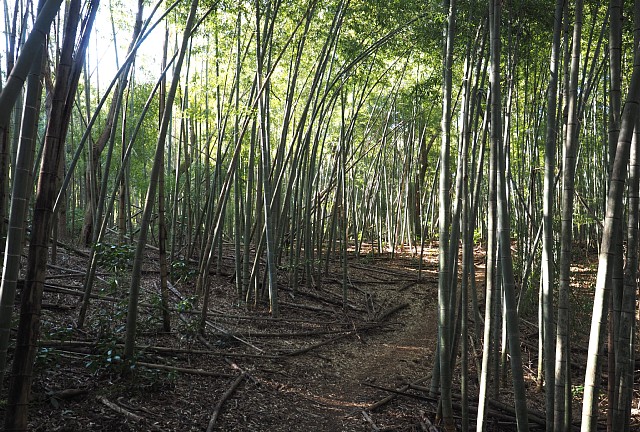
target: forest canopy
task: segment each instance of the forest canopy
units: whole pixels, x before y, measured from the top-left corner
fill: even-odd
[[[438,249],[437,330],[430,397],[439,396],[437,418],[443,430],[489,430],[489,401],[499,399],[499,385],[509,385],[516,429],[527,432],[532,421],[532,387],[541,391],[546,431],[597,430],[601,422],[610,431],[632,431],[636,349],[639,184],[638,135],[640,92],[640,1],[466,1],[265,0],[241,1],[6,0],[1,13],[4,41],[0,54],[0,237],[4,259],[0,292],[0,377],[6,430],[25,430],[38,344],[51,329],[43,325],[42,301],[49,269],[70,251],[84,258],[71,327],[100,339],[97,322],[107,320],[129,375],[138,360],[141,304],[149,304],[148,271],[158,271],[156,304],[163,331],[169,333],[184,308],[193,309],[192,325],[203,338],[216,301],[211,277],[228,273],[230,302],[247,314],[266,312],[274,321],[286,315],[280,305],[304,292],[318,294],[331,269],[339,269],[337,300],[345,311],[353,294],[352,263],[374,256],[409,257],[418,262],[417,281],[422,281],[427,248]],[[122,302],[120,312],[110,315],[93,304],[105,271]],[[587,260],[595,276],[584,286],[576,282],[576,269]],[[189,292],[176,307],[170,302],[178,287]],[[533,333],[522,333],[527,322],[536,322]],[[585,349],[570,342],[581,333]],[[525,368],[525,353],[536,359]],[[451,402],[459,390],[461,404]]]

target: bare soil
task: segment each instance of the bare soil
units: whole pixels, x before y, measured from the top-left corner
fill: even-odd
[[[37,359],[30,411],[30,431],[205,431],[209,425],[216,431],[438,431],[437,402],[420,390],[406,388],[409,382],[429,386],[437,339],[437,250],[427,250],[419,283],[417,258],[406,255],[349,257],[347,303],[343,305],[341,268],[337,261],[321,279],[300,282],[295,293],[285,269],[279,277],[280,319],[270,318],[264,299],[250,305],[238,307],[230,260],[223,260],[222,273],[210,275],[211,299],[204,338],[196,329],[200,316],[188,300],[194,293],[194,280],[189,275],[172,285],[172,332],[162,332],[158,305],[159,280],[157,256],[149,254],[144,272],[143,295],[139,321],[137,358],[133,364],[122,360],[128,282],[126,265],[117,271],[107,265],[101,269],[94,293],[111,299],[92,299],[87,322],[81,330],[76,328],[86,258],[71,251],[59,250],[59,261],[49,269],[45,291],[40,351]],[[515,430],[508,411],[499,412],[490,430]],[[535,384],[529,376],[533,408],[543,396],[535,392]],[[385,404],[374,405],[390,395],[395,397]],[[4,416],[5,400],[0,405],[0,421]],[[475,366],[470,365],[470,376],[475,376]],[[529,357],[529,364],[535,366],[535,359]],[[508,403],[508,390],[502,399]],[[477,275],[479,285],[483,275]],[[393,394],[399,390],[406,395]]]

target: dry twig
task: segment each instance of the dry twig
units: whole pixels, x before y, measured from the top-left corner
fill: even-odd
[[[128,418],[136,422],[140,422],[144,420],[144,418],[125,409],[112,402],[109,401],[106,397],[102,396],[97,396],[96,398],[107,407],[116,412],[123,415]]]
[[[212,432],[223,405],[225,401],[231,397],[241,382],[245,379],[246,375],[244,372],[235,379],[227,391],[223,394],[220,400],[216,406],[213,412],[207,428],[207,432]]]
[[[362,414],[364,419],[371,425],[373,431],[376,432],[380,431],[380,429],[373,421],[373,420],[367,411],[363,410],[362,409]]]
[[[205,376],[220,377],[231,377],[236,376],[217,372],[206,371],[201,369],[195,369],[178,367],[167,365],[147,363],[148,362],[137,362],[136,364],[139,366],[143,366],[152,369],[169,370],[167,371],[178,372],[188,374],[201,375]]]

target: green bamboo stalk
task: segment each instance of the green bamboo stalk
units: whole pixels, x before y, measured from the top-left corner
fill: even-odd
[[[150,181],[145,202],[133,266],[127,315],[127,320],[125,340],[125,357],[130,360],[134,358],[137,322],[137,312],[143,258],[146,245],[146,239],[151,220],[158,185],[159,171],[164,168],[161,163],[168,131],[169,123],[171,119],[173,104],[180,79],[180,73],[186,53],[195,19],[198,4],[198,0],[192,0],[190,10],[175,65],[173,78],[167,95],[165,111],[163,113],[153,165],[150,175]]]

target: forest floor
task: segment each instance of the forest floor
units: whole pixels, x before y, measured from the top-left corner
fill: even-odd
[[[437,338],[437,248],[426,252],[420,283],[418,279],[418,259],[410,256],[365,256],[349,259],[348,303],[343,306],[341,266],[337,263],[311,289],[301,286],[295,296],[284,272],[279,279],[280,319],[270,318],[265,304],[249,309],[238,307],[229,261],[223,260],[222,275],[210,274],[211,299],[205,337],[196,331],[200,317],[191,304],[194,289],[193,272],[189,265],[181,269],[185,278],[172,285],[172,332],[161,332],[157,255],[150,254],[145,265],[135,368],[122,360],[128,286],[126,256],[123,265],[116,249],[109,251],[110,258],[100,271],[87,321],[81,330],[76,328],[80,290],[86,269],[86,257],[60,249],[57,262],[49,268],[45,290],[40,343],[30,409],[30,431],[202,431],[206,430],[241,431],[435,431],[437,403],[418,387],[429,386]],[[507,407],[491,408],[492,431],[515,430],[508,385],[500,394]],[[542,401],[529,372],[528,389],[534,416]],[[525,372],[536,365],[531,353],[524,353]],[[477,253],[477,268],[482,269],[482,253]],[[0,419],[4,417],[5,403],[0,403]],[[470,365],[470,376],[475,376],[475,365]],[[477,275],[479,285],[484,275]]]

